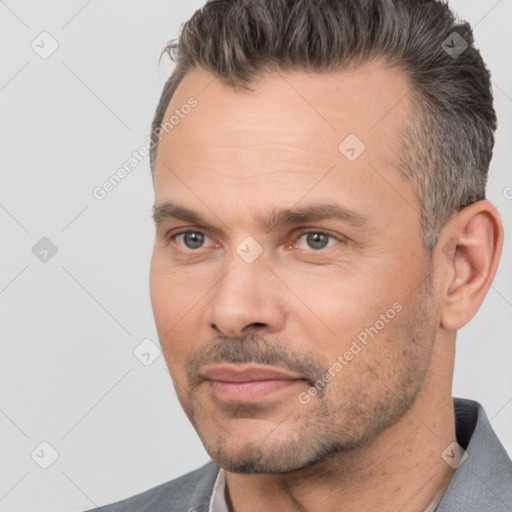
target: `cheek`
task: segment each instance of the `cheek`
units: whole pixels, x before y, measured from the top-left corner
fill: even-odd
[[[161,339],[161,346],[164,358],[166,362],[169,371],[173,377],[178,379],[181,383],[185,384],[184,380],[185,370],[185,364],[191,353],[191,342],[186,338],[182,337],[180,333],[173,331],[167,335],[164,339]]]
[[[150,291],[152,307],[161,347],[169,370],[174,374],[174,367],[180,367],[186,356],[187,347],[192,347],[192,340],[188,339],[194,331],[193,327],[190,323],[193,309],[190,305],[195,297],[190,297],[190,286],[180,283],[176,276],[163,267],[157,259],[153,256],[150,275]]]
[[[360,280],[353,276],[343,279],[333,277],[315,285],[310,283],[307,298],[307,304],[315,314],[309,311],[305,313],[302,307],[297,306],[295,313],[297,327],[294,333],[307,344],[307,349],[314,352],[329,367],[335,364],[340,356],[343,369],[343,373],[348,375],[355,371],[353,378],[357,379],[357,368],[362,368],[368,363],[367,356],[373,361],[392,356],[392,352],[397,349],[397,344],[388,339],[399,330],[405,316],[403,309],[403,295],[398,288],[385,281],[373,278]]]
[[[387,291],[387,283],[380,281],[373,276],[361,272],[355,273],[333,271],[332,273],[297,273],[292,282],[294,283],[293,291],[297,291],[295,295],[290,294],[290,309],[295,312],[297,321],[310,326],[328,334],[328,338],[335,338],[342,339],[365,328],[379,318],[379,313],[383,312],[393,304],[394,294]]]
[[[157,327],[163,333],[170,329],[194,307],[198,302],[201,296],[205,293],[198,284],[202,281],[194,279],[190,273],[173,267],[167,262],[165,257],[156,250],[151,261],[150,282],[150,288],[151,300]]]
[[[186,385],[186,363],[197,349],[200,342],[200,336],[196,321],[191,314],[178,316],[173,314],[164,319],[158,328],[158,334],[162,351],[167,367],[173,378],[183,385]]]
[[[212,338],[214,334],[209,328],[205,320],[207,312],[212,296],[208,291],[213,292],[210,276],[190,269],[171,268],[164,259],[160,259],[153,256],[150,275],[150,288],[152,307],[161,347],[167,366],[173,377],[183,383],[185,382],[186,362],[198,349],[202,343],[208,343]]]

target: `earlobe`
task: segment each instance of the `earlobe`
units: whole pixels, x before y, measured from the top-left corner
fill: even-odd
[[[503,244],[503,230],[500,217],[495,208],[489,201],[485,200],[473,204],[458,212],[452,222],[444,228],[440,241],[440,251],[439,257],[444,269],[445,280],[442,302],[441,323],[444,328],[450,330],[458,330],[470,321],[477,312],[487,293],[495,276]]]

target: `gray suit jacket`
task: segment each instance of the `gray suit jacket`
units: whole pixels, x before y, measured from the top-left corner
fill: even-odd
[[[492,429],[483,409],[477,402],[454,398],[457,442],[467,451],[468,457],[457,469],[438,507],[435,512],[512,512],[512,462]],[[125,500],[87,512],[208,512],[210,499],[219,469],[215,463],[210,462],[199,469]]]

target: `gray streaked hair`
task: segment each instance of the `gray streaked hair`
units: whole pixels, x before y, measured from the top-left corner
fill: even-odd
[[[329,73],[359,66],[378,57],[406,75],[412,90],[412,112],[404,121],[401,133],[402,145],[395,165],[414,188],[421,204],[420,221],[424,247],[430,252],[436,246],[440,231],[453,213],[484,198],[488,171],[493,149],[497,120],[493,105],[490,74],[474,44],[473,31],[468,23],[457,19],[444,0],[213,0],[208,2],[183,25],[178,39],[170,41],[163,50],[177,65],[164,87],[152,124],[150,162],[153,175],[164,114],[176,89],[187,72],[196,68],[207,70],[224,83],[237,90],[251,92],[251,85],[263,74],[274,70]]]

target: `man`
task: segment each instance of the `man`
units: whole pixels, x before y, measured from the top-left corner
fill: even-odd
[[[456,332],[476,314],[495,276],[504,239],[498,210],[484,196],[496,125],[489,76],[467,23],[457,23],[446,4],[435,0],[228,0],[209,2],[184,25],[179,41],[167,48],[178,64],[164,89],[152,126],[156,237],[151,270],[151,296],[160,341],[178,398],[213,461],[196,471],[101,510],[109,512],[148,511],[246,512],[259,511],[328,511],[487,512],[512,510],[512,464],[478,403],[451,398]]]

